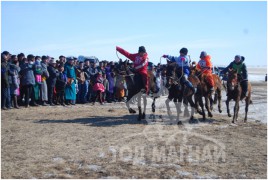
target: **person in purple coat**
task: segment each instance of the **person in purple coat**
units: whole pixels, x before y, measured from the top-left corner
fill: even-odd
[[[109,83],[109,88],[107,94],[107,102],[110,103],[111,103],[112,100],[113,102],[114,86],[114,76],[112,71],[113,71],[114,66],[111,61],[108,65],[107,67],[106,65],[106,77]]]

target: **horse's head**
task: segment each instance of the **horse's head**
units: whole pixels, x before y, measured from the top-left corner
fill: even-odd
[[[229,69],[228,74],[227,84],[229,89],[230,90],[234,90],[236,86],[237,87],[239,84],[238,79],[238,75],[237,71],[233,69]]]
[[[176,62],[169,62],[166,67],[166,78],[167,82],[166,87],[168,88],[173,84],[177,84],[177,78],[178,80],[177,76],[178,70],[179,70]]]
[[[122,61],[122,59],[120,59],[118,63],[114,68],[114,70],[117,76],[118,75],[126,75],[127,74],[128,64],[128,60]]]

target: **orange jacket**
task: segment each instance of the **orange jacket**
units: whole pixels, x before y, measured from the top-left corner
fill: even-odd
[[[197,65],[197,69],[202,71],[202,73],[207,74],[211,74],[212,72],[212,66],[213,68],[211,61],[211,57],[212,56],[208,55],[207,56],[201,59],[200,60]]]

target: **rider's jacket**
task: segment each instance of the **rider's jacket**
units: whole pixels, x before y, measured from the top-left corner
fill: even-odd
[[[119,47],[117,47],[117,50],[122,54],[128,58],[132,61],[134,62],[134,68],[136,72],[144,74],[147,74],[148,61],[149,61],[148,55],[146,52],[141,58],[138,53],[132,54],[131,54],[125,50]]]
[[[201,59],[200,60],[197,65],[197,69],[200,70],[202,70],[200,71],[204,74],[210,74],[212,73],[212,69],[213,65],[212,67],[211,57],[208,55],[203,58]]]
[[[179,68],[182,68],[183,66],[183,70],[184,74],[188,75],[190,74],[189,61],[189,57],[187,56],[181,56],[177,57],[168,55],[167,58],[173,62],[176,62],[177,63]]]
[[[247,69],[245,63],[241,62],[237,63],[234,61],[232,62],[220,73],[225,74],[227,71],[228,73],[229,68],[237,71],[238,73],[239,74],[240,74],[243,80],[248,80],[248,76]]]

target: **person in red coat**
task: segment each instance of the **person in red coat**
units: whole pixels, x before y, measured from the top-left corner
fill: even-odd
[[[128,58],[132,61],[134,62],[134,68],[136,72],[142,76],[142,77],[144,88],[147,94],[148,94],[148,79],[147,72],[148,62],[149,60],[148,55],[144,46],[140,46],[138,52],[139,53],[131,54],[125,50],[117,46],[116,49],[119,52]]]

